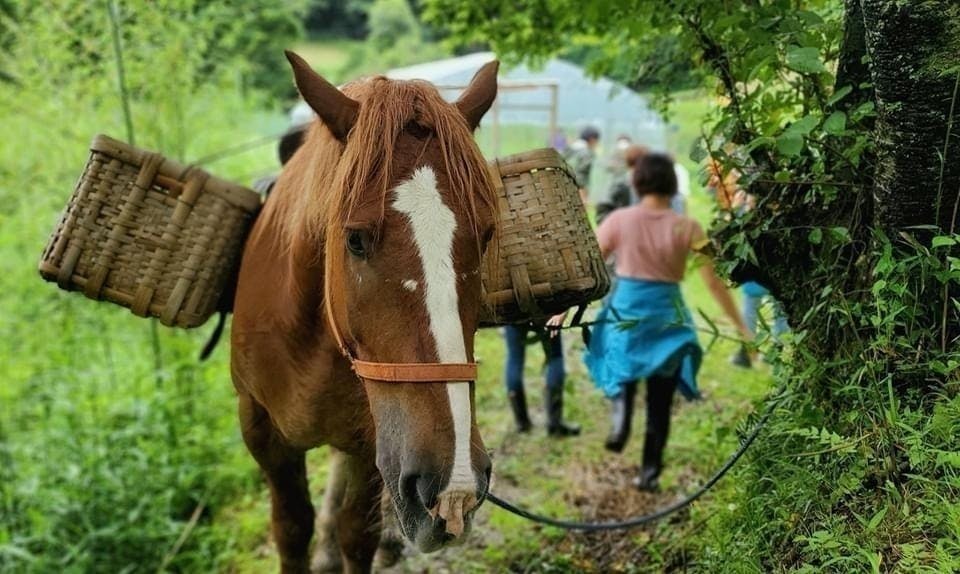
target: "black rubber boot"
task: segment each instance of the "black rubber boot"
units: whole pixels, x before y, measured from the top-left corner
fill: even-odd
[[[645,437],[642,464],[638,476],[633,483],[635,487],[641,490],[652,492],[658,491],[659,486],[659,477],[661,473],[663,465],[663,454],[666,438],[656,431],[648,428]]]
[[[735,366],[748,369],[752,367],[752,361],[745,345],[741,345],[739,349],[730,359],[730,363]]]
[[[637,385],[636,380],[623,385],[621,393],[611,400],[611,430],[604,445],[607,450],[618,453],[623,451],[628,441],[630,435]]]
[[[571,424],[563,421],[563,389],[546,387],[545,392],[545,408],[547,416],[547,432],[549,436],[558,437],[576,436],[580,434],[580,429],[579,425]]]
[[[650,377],[646,382],[647,392],[646,425],[641,467],[638,476],[632,483],[639,489],[652,492],[659,489],[659,479],[663,466],[663,455],[669,434],[671,410],[673,395],[679,381],[679,377],[676,373],[673,377]]]
[[[638,477],[633,480],[634,487],[642,491],[651,492],[657,492],[659,489],[659,476],[663,467],[649,466],[644,466],[640,469]]]
[[[526,433],[530,431],[532,427],[531,422],[529,418],[524,389],[508,392],[509,402],[514,415],[517,431],[521,433]]]

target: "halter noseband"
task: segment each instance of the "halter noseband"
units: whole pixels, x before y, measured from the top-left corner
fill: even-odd
[[[324,277],[324,306],[331,331],[342,354],[351,361],[353,370],[360,377],[371,381],[412,383],[454,381],[475,381],[477,377],[477,363],[383,363],[363,361],[354,357],[345,343],[334,316],[330,294],[329,279]]]

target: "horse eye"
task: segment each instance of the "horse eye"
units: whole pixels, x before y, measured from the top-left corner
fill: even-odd
[[[364,258],[367,256],[366,242],[364,241],[363,232],[359,230],[348,230],[347,241],[347,247],[351,254],[357,257]]]
[[[485,231],[482,237],[482,245],[485,250],[488,247],[494,236],[495,232],[495,227],[491,225]]]
[[[485,231],[483,237],[483,242],[488,243],[492,240],[495,232],[495,226],[489,226]]]

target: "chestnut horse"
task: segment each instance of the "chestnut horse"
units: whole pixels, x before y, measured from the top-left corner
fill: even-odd
[[[491,464],[474,420],[474,337],[481,303],[480,260],[495,226],[496,201],[491,180],[472,133],[496,96],[496,61],[483,66],[456,103],[446,103],[430,83],[376,77],[346,84],[341,92],[310,69],[300,57],[287,52],[300,93],[318,116],[302,145],[283,170],[246,243],[234,306],[231,371],[239,397],[239,414],[244,442],[265,474],[271,494],[272,525],[283,572],[308,572],[315,516],[308,490],[304,452],[325,443],[335,449],[324,506],[318,521],[319,542],[328,558],[326,566],[353,572],[369,572],[380,535],[380,502],[384,484],[404,535],[425,552],[464,537],[474,511],[487,493]]]

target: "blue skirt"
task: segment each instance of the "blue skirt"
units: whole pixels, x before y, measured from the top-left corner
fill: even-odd
[[[696,380],[702,359],[702,349],[699,344],[691,314],[685,304],[678,284],[617,277],[614,293],[607,298],[591,330],[590,344],[585,352],[584,361],[596,386],[609,398],[619,394],[624,383],[654,376],[669,376],[680,370],[680,390],[685,397],[692,400],[699,397]]]

